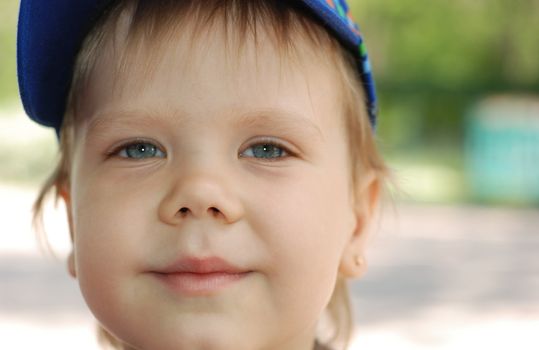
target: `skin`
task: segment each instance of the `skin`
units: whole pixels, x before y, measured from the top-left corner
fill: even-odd
[[[362,257],[364,242],[363,227],[377,199],[376,182],[364,173],[362,192],[354,192],[351,186],[347,144],[334,73],[302,40],[297,42],[301,67],[281,56],[267,39],[256,50],[250,41],[232,60],[223,59],[224,46],[221,34],[211,33],[204,36],[204,49],[196,47],[189,59],[179,53],[188,48],[182,38],[163,51],[162,59],[150,75],[142,69],[144,62],[136,59],[123,75],[114,75],[114,53],[101,57],[92,76],[81,111],[85,122],[78,126],[69,187],[62,190],[62,197],[66,200],[74,242],[68,268],[78,280],[83,295],[90,309],[105,328],[135,349],[258,349],[309,350],[313,348],[316,323],[331,297],[337,277],[350,278],[359,276],[365,267],[355,265],[356,256]],[[185,298],[164,287],[150,272],[186,255],[197,256],[217,256],[252,272],[244,279],[212,295]],[[160,148],[156,156],[130,160],[118,146],[139,138]],[[271,158],[256,157],[254,152],[267,143],[267,137],[283,146],[285,152]],[[362,193],[360,198],[354,198],[352,193]]]

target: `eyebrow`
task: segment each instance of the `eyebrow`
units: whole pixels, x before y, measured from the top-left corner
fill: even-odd
[[[324,140],[324,136],[321,130],[316,123],[311,120],[296,113],[280,109],[272,108],[252,111],[236,116],[227,117],[233,128],[270,128],[275,131],[286,134],[292,132],[306,134]],[[187,123],[193,120],[183,113],[174,113],[174,118],[168,117],[162,117],[144,110],[134,109],[136,110],[127,110],[113,111],[92,117],[86,125],[87,134],[98,134],[110,129],[119,130],[132,130],[133,127],[142,129],[153,127],[157,124],[171,123],[163,126],[170,127]]]
[[[324,138],[322,131],[312,120],[294,113],[277,109],[266,109],[241,115],[235,119],[232,123],[234,127],[267,128],[271,128],[280,132],[286,133],[291,131],[304,134],[303,133],[317,137],[323,140]]]
[[[86,124],[86,134],[89,135],[93,134],[95,135],[112,130],[131,130],[135,127],[140,128],[147,128],[155,125],[154,123],[158,122],[162,123],[161,118],[159,118],[142,110],[120,110],[118,111],[112,111],[94,116],[92,116]]]

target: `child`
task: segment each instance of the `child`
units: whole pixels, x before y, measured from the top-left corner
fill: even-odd
[[[60,144],[60,161],[36,202],[36,217],[40,216],[44,197],[53,188],[66,204],[73,247],[68,259],[69,273],[78,280],[84,299],[100,324],[102,337],[117,349],[319,349],[348,342],[352,328],[345,281],[364,272],[365,228],[373,214],[387,170],[374,145],[375,97],[364,47],[344,1],[181,0],[63,1],[22,0],[19,24],[19,79],[22,99],[28,115],[39,123],[56,128]],[[323,338],[320,319],[327,314],[335,332],[332,339]]]

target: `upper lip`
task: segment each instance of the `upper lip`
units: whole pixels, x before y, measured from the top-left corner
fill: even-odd
[[[202,258],[196,257],[183,257],[163,268],[156,271],[156,272],[164,274],[183,273],[195,273],[199,274],[216,273],[226,273],[233,274],[242,273],[247,271],[233,265],[220,257],[206,257]]]

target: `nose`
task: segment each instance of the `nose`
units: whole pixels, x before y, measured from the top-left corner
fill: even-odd
[[[234,223],[241,219],[244,213],[243,207],[240,198],[234,193],[234,189],[224,183],[223,179],[217,175],[209,173],[201,173],[191,174],[187,176],[179,176],[175,183],[171,187],[161,202],[159,208],[159,214],[161,221],[171,225],[176,225],[186,220],[195,219],[202,220],[207,219],[216,220],[228,224]]]

